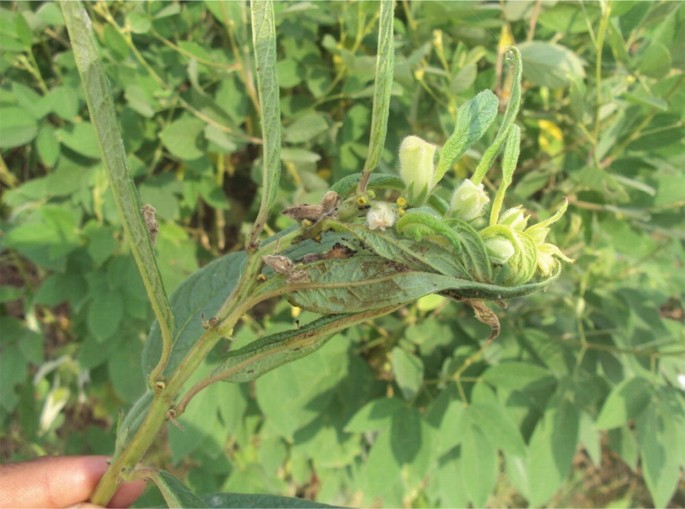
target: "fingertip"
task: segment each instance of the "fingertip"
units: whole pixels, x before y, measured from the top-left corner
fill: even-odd
[[[135,481],[122,483],[113,497],[107,506],[111,508],[118,507],[128,507],[140,497],[146,488],[146,482],[141,480],[139,481]]]

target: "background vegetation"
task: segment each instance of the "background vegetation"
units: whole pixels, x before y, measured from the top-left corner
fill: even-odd
[[[341,333],[312,356],[284,366],[249,385],[216,384],[195,399],[177,427],[170,426],[148,458],[184,478],[199,492],[230,491],[297,495],[329,503],[396,506],[535,505],[614,506],[685,504],[685,334],[683,309],[685,218],[685,4],[678,2],[621,2],[569,3],[520,1],[497,3],[447,2],[399,2],[396,11],[396,69],[388,137],[380,171],[395,172],[398,142],[411,133],[441,145],[451,131],[458,106],[484,88],[493,89],[506,102],[508,87],[501,54],[513,42],[520,47],[524,62],[523,140],[521,162],[510,193],[543,218],[567,195],[571,205],[554,241],[577,260],[545,294],[520,299],[499,310],[503,335],[485,349],[488,330],[462,306],[433,296],[384,319]],[[117,414],[145,389],[140,351],[153,316],[133,262],[124,243],[58,5],[20,2],[0,5],[0,179],[3,191],[0,236],[0,409],[2,462],[45,454],[112,453]],[[142,201],[155,206],[160,222],[157,253],[166,289],[172,291],[188,275],[217,256],[242,248],[258,205],[260,138],[246,3],[218,2],[93,3],[88,5],[117,101],[124,139]],[[284,131],[280,206],[317,201],[333,182],[362,168],[368,142],[378,7],[374,2],[278,3],[279,73]],[[284,302],[267,306],[245,319],[235,338],[239,344],[291,326],[299,313]],[[461,160],[449,178],[466,178],[480,155],[476,149]],[[293,223],[276,210],[268,226],[276,231]],[[140,504],[159,503],[152,492]]]

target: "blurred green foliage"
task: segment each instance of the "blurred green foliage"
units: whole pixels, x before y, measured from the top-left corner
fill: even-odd
[[[661,506],[685,503],[682,470],[685,466],[685,342],[683,302],[685,283],[685,4],[678,2],[510,2],[498,3],[452,2],[399,2],[396,11],[395,81],[381,172],[396,173],[396,148],[408,133],[441,145],[453,130],[458,107],[483,89],[493,89],[505,103],[509,89],[501,58],[508,44],[517,43],[525,61],[521,159],[509,196],[544,218],[567,196],[571,206],[553,241],[577,260],[545,294],[514,300],[498,311],[503,335],[486,348],[487,329],[465,308],[438,297],[425,298],[405,310],[339,334],[311,356],[273,371],[251,384],[215,384],[199,395],[149,458],[184,477],[197,493],[233,491],[303,496],[335,504],[400,506],[567,505]],[[17,3],[0,5],[0,181],[3,189],[0,234],[0,451],[3,462],[49,453],[112,453],[117,412],[131,404],[145,389],[140,353],[153,315],[123,235],[103,168],[59,8],[55,3]],[[155,206],[161,224],[156,249],[164,283],[169,292],[210,259],[241,248],[259,206],[260,136],[247,5],[241,2],[88,3],[116,100],[126,149],[142,201]],[[277,209],[296,203],[317,202],[329,185],[363,167],[369,135],[378,7],[375,2],[277,3],[278,63],[283,129],[282,176]],[[284,301],[254,311],[235,334],[237,346],[308,320]],[[447,174],[453,181],[470,176],[494,130]],[[275,210],[268,226],[277,231],[293,223]],[[499,176],[485,182],[493,190]],[[158,503],[152,494],[142,504]]]

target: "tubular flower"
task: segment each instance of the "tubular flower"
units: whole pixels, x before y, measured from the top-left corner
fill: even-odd
[[[420,205],[424,203],[431,192],[435,184],[434,179],[434,159],[436,150],[436,146],[427,142],[416,136],[407,136],[401,143],[399,152],[400,168],[400,175],[406,186],[407,194],[409,202],[413,205]]]
[[[450,202],[450,210],[454,212],[459,218],[465,221],[470,221],[483,215],[486,205],[491,201],[485,192],[483,184],[475,184],[469,179],[465,179],[454,192]]]

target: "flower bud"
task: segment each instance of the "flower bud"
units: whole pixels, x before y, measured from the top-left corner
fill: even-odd
[[[484,212],[485,207],[490,200],[485,191],[483,184],[476,185],[469,179],[465,179],[455,191],[450,202],[450,209],[459,217],[466,222],[481,216]]]
[[[372,206],[367,213],[367,224],[370,230],[374,230],[379,229],[383,231],[386,228],[392,227],[394,225],[396,218],[395,212],[390,204],[382,202],[379,202],[372,205]]]
[[[436,146],[427,142],[416,136],[407,136],[402,142],[400,146],[399,156],[400,164],[400,175],[406,185],[409,202],[413,205],[420,205],[425,202],[434,185],[433,179],[434,175],[434,158],[436,150]]]
[[[503,265],[515,254],[515,248],[509,239],[499,236],[489,238],[484,241],[485,247],[490,259],[493,263]]]
[[[522,231],[526,228],[528,221],[528,217],[526,217],[523,211],[521,206],[517,206],[506,210],[501,216],[498,222],[498,224],[509,226],[513,230]]]

